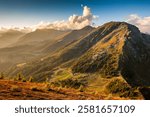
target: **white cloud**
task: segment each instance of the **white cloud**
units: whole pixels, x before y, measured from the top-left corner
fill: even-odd
[[[23,32],[27,33],[25,32],[30,32],[34,30],[30,27],[21,27],[23,28],[11,26],[9,27],[0,27],[0,32],[7,32],[9,30],[19,31]]]
[[[37,29],[50,29],[65,30],[69,30],[80,29],[88,25],[93,25],[93,20],[97,19],[99,17],[94,15],[93,15],[90,8],[86,6],[81,5],[83,9],[83,14],[81,15],[75,15],[75,14],[69,17],[67,21],[63,20],[62,21],[48,22],[44,22],[42,21],[36,25],[29,27],[18,28],[14,27],[8,27],[6,28],[5,29],[5,30],[10,29],[12,29],[22,31],[27,31],[27,32],[36,30]],[[1,28],[0,29],[1,30],[5,28],[3,28]]]
[[[136,14],[132,14],[128,16],[127,22],[128,22],[138,27],[142,32],[146,33],[150,33],[150,17],[141,17]]]
[[[43,22],[41,22],[37,25],[32,27],[36,29],[39,28],[37,29],[48,28],[52,28],[60,30],[67,30],[80,29],[88,25],[92,25],[93,24],[93,20],[98,18],[98,16],[93,15],[90,8],[86,6],[84,6],[83,9],[83,14],[81,16],[77,15],[75,15],[75,14],[69,17],[67,21],[61,20],[63,21],[56,21],[52,23],[46,22],[48,23],[41,21]]]

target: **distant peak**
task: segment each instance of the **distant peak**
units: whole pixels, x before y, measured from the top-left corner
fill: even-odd
[[[101,26],[98,27],[98,30],[103,30],[108,31],[109,29],[110,32],[116,29],[122,29],[126,28],[129,32],[135,33],[139,34],[138,33],[140,34],[140,30],[135,26],[126,22],[118,22],[112,21],[107,23],[106,23]]]
[[[86,30],[87,28],[87,30],[89,29],[93,29],[95,28],[89,25],[87,26],[86,26],[80,30],[84,30],[82,29]]]
[[[110,25],[114,26],[112,25],[121,26],[126,26],[130,28],[131,27],[133,27],[139,29],[134,25],[130,24],[126,22],[120,22],[113,21],[109,22],[103,25]]]

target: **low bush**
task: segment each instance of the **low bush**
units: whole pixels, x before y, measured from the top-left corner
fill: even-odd
[[[4,74],[2,72],[0,75],[0,79],[4,79]]]
[[[106,88],[109,92],[110,93],[118,95],[121,97],[128,97],[133,98],[139,96],[139,93],[136,88],[132,88],[129,84],[124,81],[119,79],[114,79],[116,80],[112,80],[106,87]]]
[[[52,87],[50,83],[46,83],[45,88],[44,87],[45,91],[52,91]]]
[[[26,78],[22,78],[22,82],[26,82]]]
[[[86,83],[81,80],[76,79],[72,79],[70,78],[68,79],[56,81],[51,83],[51,85],[54,85],[58,87],[63,87],[70,88],[68,87],[72,88],[79,89],[81,86],[83,90],[83,87],[87,86],[86,85]]]
[[[31,76],[30,75],[29,82],[33,82],[33,77]]]
[[[32,91],[36,91],[43,92],[43,89],[35,86],[33,87],[31,87],[31,89]]]
[[[23,90],[19,87],[17,86],[13,86],[9,89],[13,92],[21,92]]]

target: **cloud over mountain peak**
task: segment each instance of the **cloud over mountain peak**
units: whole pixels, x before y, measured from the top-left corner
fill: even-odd
[[[80,29],[88,25],[93,25],[93,20],[98,18],[98,16],[93,15],[90,8],[86,6],[84,6],[83,9],[83,13],[80,17],[80,15],[77,15],[73,14],[73,15],[69,17],[67,21],[61,20],[63,21],[56,21],[52,23],[46,22],[48,23],[41,22],[37,25],[33,27],[37,29],[40,28],[38,29],[47,28],[51,28],[59,30],[69,30]]]
[[[53,22],[46,22],[42,21],[37,24],[38,25],[32,25],[34,26],[20,28],[14,27],[13,26],[5,28],[1,27],[0,30],[1,31],[6,31],[11,29],[21,31],[28,32],[35,31],[37,29],[49,29],[64,30],[73,30],[80,29],[86,26],[90,25],[92,26],[94,24],[93,21],[94,20],[98,18],[98,16],[93,15],[90,8],[86,6],[82,6],[83,10],[83,11],[82,15],[76,15],[74,14],[69,17],[68,20],[64,21],[66,20],[57,21]]]

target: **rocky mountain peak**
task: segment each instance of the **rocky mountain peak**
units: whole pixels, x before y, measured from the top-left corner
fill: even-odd
[[[150,81],[149,76],[150,75],[144,75],[146,74],[150,71],[150,67],[145,64],[150,64],[149,59],[149,55],[144,44],[144,39],[138,28],[130,24],[123,22],[110,22],[106,24],[105,24],[97,29],[98,30],[99,40],[93,47],[88,50],[88,52],[81,56],[78,60],[73,67],[73,72],[84,72],[88,73],[89,72],[91,73],[96,72],[100,73],[103,77],[110,77],[119,76],[121,73],[131,85],[149,85],[149,81],[148,83],[147,80]],[[146,73],[140,68],[142,68],[146,69]]]

